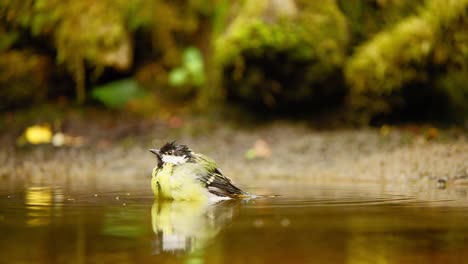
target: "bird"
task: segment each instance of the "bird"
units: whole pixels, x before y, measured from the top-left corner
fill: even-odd
[[[157,157],[157,163],[152,172],[151,187],[156,198],[164,200],[220,200],[245,198],[250,196],[250,194],[242,190],[234,184],[232,180],[223,174],[214,160],[206,155],[192,151],[188,146],[174,142],[167,143],[159,149],[148,149]]]

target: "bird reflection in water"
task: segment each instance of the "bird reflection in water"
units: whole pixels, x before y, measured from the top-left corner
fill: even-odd
[[[219,232],[226,225],[231,222],[238,206],[243,201],[235,200],[227,200],[214,203],[203,201],[161,201],[155,200],[151,212],[153,230],[156,236],[154,243],[153,254],[159,254],[164,252],[177,254],[178,253],[190,252],[205,247]]]

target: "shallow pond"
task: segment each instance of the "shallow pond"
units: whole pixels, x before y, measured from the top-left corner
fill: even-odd
[[[147,189],[124,192],[70,192],[59,188],[35,187],[20,191],[1,191],[0,196],[0,263],[120,263],[125,262],[188,263],[462,263],[468,261],[468,201],[465,190],[446,198],[422,199],[412,195],[403,195],[361,187],[330,187],[292,185],[271,190],[255,190],[261,193],[275,193],[254,199],[238,201],[228,201],[212,204],[181,202],[155,202]]]

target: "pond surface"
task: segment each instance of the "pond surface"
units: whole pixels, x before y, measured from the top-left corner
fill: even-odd
[[[304,186],[280,187],[273,192],[279,196],[264,196],[254,199],[238,201],[225,201],[215,204],[180,202],[154,202],[149,190],[145,189],[128,192],[68,192],[60,188],[42,187],[32,187],[20,192],[4,191],[0,193],[0,263],[111,263],[134,262],[173,263],[451,263],[468,263],[468,200],[464,189],[452,198],[422,200],[410,195],[399,195],[363,188]],[[259,189],[259,193],[272,192]]]

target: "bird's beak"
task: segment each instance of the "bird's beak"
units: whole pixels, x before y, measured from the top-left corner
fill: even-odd
[[[154,154],[159,158],[161,158],[160,154],[160,150],[158,149],[149,149],[150,152]]]

